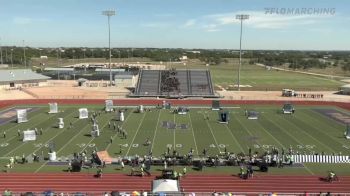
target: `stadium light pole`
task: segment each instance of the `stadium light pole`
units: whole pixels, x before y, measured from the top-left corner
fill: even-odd
[[[0,40],[0,56],[1,64],[3,64],[3,57],[2,50],[1,37]]]
[[[115,15],[115,11],[113,10],[105,10],[107,11],[103,11],[102,14],[108,17],[108,24],[109,40],[109,61],[110,77],[110,86],[112,86],[112,77],[111,62],[111,48],[110,33],[110,17]]]
[[[27,67],[26,57],[25,48],[25,42],[26,41],[22,40],[23,44],[23,50],[24,60],[24,64],[26,70]]]
[[[11,66],[13,70],[13,48],[11,48]]]
[[[249,19],[249,15],[239,14],[241,15],[236,15],[236,19],[240,20],[240,53],[239,62],[238,77],[238,91],[240,91],[240,74],[242,61],[241,56],[242,58],[242,52],[241,48],[242,42],[242,34],[243,20]]]

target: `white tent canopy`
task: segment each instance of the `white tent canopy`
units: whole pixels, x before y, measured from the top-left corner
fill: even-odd
[[[152,186],[152,193],[168,192],[177,193],[175,192],[180,192],[180,189],[179,184],[177,180],[163,179],[159,179],[161,180],[154,180]]]

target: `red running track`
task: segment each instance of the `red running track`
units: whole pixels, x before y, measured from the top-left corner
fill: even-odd
[[[331,183],[321,181],[319,176],[293,176],[269,175],[255,176],[254,178],[246,180],[239,179],[238,177],[229,175],[186,175],[180,181],[180,185],[183,190],[187,192],[211,192],[215,191],[220,192],[256,192],[301,193],[305,191],[314,193],[325,192],[350,193],[350,176],[341,176],[340,181]],[[129,176],[122,174],[104,174],[102,178],[96,178],[91,174],[74,173],[68,174],[64,173],[44,174],[7,173],[0,175],[0,191],[8,189],[14,192],[42,192],[47,190],[51,190],[57,192],[90,192],[99,193],[108,192],[113,190],[124,191],[150,191],[152,181],[156,176],[146,177],[141,177]]]
[[[219,100],[222,105],[258,104],[265,105],[282,105],[286,102],[292,103],[296,105],[320,105],[337,106],[346,109],[350,110],[350,103],[342,102],[315,101],[292,101],[294,100],[289,101],[271,100]],[[82,99],[84,100],[78,99],[26,99],[22,100],[0,100],[0,108],[13,106],[17,105],[40,104],[47,104],[52,102],[56,102],[59,104],[97,104],[104,105],[105,100],[99,99]],[[155,105],[163,103],[163,99],[121,99],[113,100],[115,105]],[[212,100],[207,99],[203,99],[193,100],[195,99],[182,100],[164,99],[168,102],[172,103],[174,105],[204,105],[211,106]]]
[[[213,192],[211,191],[226,192],[305,192],[304,191],[317,193],[322,192],[327,192],[350,193],[350,176],[346,176],[340,177],[340,182],[328,183],[321,181],[319,176],[270,176],[272,175],[257,176],[252,179],[246,180],[242,180],[237,177],[228,175],[186,175],[180,182],[182,188],[187,192]],[[104,174],[103,179],[96,179],[90,174],[29,174],[17,173],[9,174],[0,174],[0,191],[7,189],[17,192],[23,192],[27,191],[40,192],[47,190],[52,190],[58,192],[94,192],[98,193],[115,190],[124,191],[144,190],[148,192],[151,188],[151,183],[154,177],[132,177],[120,174]],[[57,102],[60,104],[104,104],[104,100],[52,100],[38,99],[36,100],[10,100],[0,101],[0,108],[18,105],[39,104],[46,104],[52,102]],[[114,100],[115,105],[151,105],[162,104],[163,100],[147,99],[123,99],[121,100]],[[292,101],[293,104],[300,105],[333,105],[350,110],[350,103],[315,101]],[[221,100],[222,105],[255,104],[282,104],[286,101],[269,101]],[[211,105],[211,100],[166,100],[175,105]]]
[[[181,181],[181,187],[187,192],[210,192],[214,191],[221,192],[259,192],[296,193],[302,193],[306,191],[310,193],[329,192],[346,193],[350,193],[350,176],[346,176],[340,177],[340,181],[331,183],[322,181],[319,176],[293,176],[271,175],[255,176],[251,179],[243,180],[236,176],[228,175],[190,175],[185,177]]]
[[[42,192],[47,190],[51,190],[55,192],[92,192],[101,193],[114,190],[119,191],[149,191],[151,188],[151,182],[155,178],[146,176],[144,177],[130,176],[123,174],[103,174],[102,178],[96,178],[93,174],[79,173],[47,173],[41,174],[19,173],[7,173],[3,174],[0,174],[0,191],[7,189],[11,190],[13,192]]]

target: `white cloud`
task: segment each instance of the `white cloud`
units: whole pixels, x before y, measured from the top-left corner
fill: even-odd
[[[196,23],[196,19],[191,19],[187,20],[183,26],[184,27],[190,27],[195,25]]]
[[[203,25],[202,28],[203,29],[208,32],[214,32],[221,31],[221,29],[219,29],[217,24],[206,24],[208,25]]]
[[[326,18],[330,17],[332,16],[322,15],[323,16],[317,15],[282,15],[266,14],[262,11],[247,11],[243,12],[237,12],[222,14],[210,15],[206,17],[216,22],[217,24],[222,25],[226,25],[235,23],[239,23],[239,20],[235,19],[237,14],[248,14],[250,15],[249,19],[245,21],[245,24],[250,27],[255,28],[279,29],[302,25],[307,25],[314,24],[321,21]]]
[[[314,24],[320,22],[326,18],[333,17],[329,15],[285,15],[267,14],[263,11],[241,11],[237,12],[214,14],[202,16],[198,18],[189,20],[184,24],[189,24],[192,26],[198,25],[201,28],[206,31],[213,31],[218,30],[222,27],[234,24],[238,24],[241,22],[235,18],[237,14],[247,14],[250,16],[248,20],[244,21],[245,25],[252,28],[269,29],[282,29],[289,28],[297,26],[302,26]],[[192,21],[197,21],[194,23],[189,23]]]
[[[140,25],[140,26],[150,28],[163,28],[168,27],[171,25],[167,23],[143,23],[141,24]]]
[[[214,32],[221,31],[221,29],[218,29],[212,28],[210,29],[206,29],[207,32]]]
[[[22,17],[14,17],[13,19],[13,23],[19,25],[25,25],[29,24],[38,23],[48,22],[49,20],[50,19],[42,18],[38,18]]]
[[[175,14],[167,13],[161,13],[157,14],[154,14],[155,17],[159,17],[163,18],[168,17],[173,17],[174,15]]]

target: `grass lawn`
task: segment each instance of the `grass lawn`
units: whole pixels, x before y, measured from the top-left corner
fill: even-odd
[[[337,78],[333,79],[297,73],[287,72],[272,70],[269,71],[264,68],[254,65],[249,65],[247,60],[244,59],[241,71],[241,85],[249,85],[252,87],[241,88],[241,90],[275,90],[279,91],[284,88],[290,88],[301,91],[330,90],[337,90],[345,83],[340,81]],[[210,69],[213,83],[216,85],[220,85],[225,88],[229,86],[237,83],[238,59],[228,59],[228,63],[223,63],[219,65],[206,66],[197,59],[190,59],[185,66],[181,63],[170,63],[164,62],[163,65],[166,65],[168,68],[173,67],[180,69]],[[114,58],[111,62],[121,62],[126,64],[139,62],[142,63],[158,64],[161,62],[154,62],[147,58],[126,58],[122,59]],[[106,59],[98,58],[93,58],[89,59],[74,59],[76,60],[68,59],[62,60],[61,65],[69,65],[78,63],[95,62],[107,62]],[[49,66],[53,67],[57,66],[57,62],[54,58],[45,63]],[[33,59],[33,65],[38,65],[40,60],[41,59]],[[332,68],[327,70],[319,70],[330,73],[334,73]],[[334,68],[335,71],[338,68]]]
[[[71,157],[74,152],[78,153],[87,150],[89,155],[95,147],[99,150],[107,150],[112,157],[124,156],[145,155],[152,150],[154,156],[160,156],[167,150],[167,146],[175,146],[180,155],[187,154],[192,147],[196,156],[200,156],[204,148],[208,149],[208,154],[213,155],[223,152],[225,147],[229,152],[237,153],[242,152],[247,153],[250,147],[253,151],[263,152],[274,147],[287,149],[291,146],[301,153],[310,154],[314,152],[330,154],[342,152],[343,155],[348,155],[350,144],[343,136],[345,125],[337,122],[314,110],[317,108],[330,109],[348,114],[347,112],[335,107],[315,107],[297,106],[295,115],[283,115],[278,112],[281,108],[274,106],[241,105],[236,108],[226,109],[230,114],[230,124],[218,124],[218,112],[199,108],[193,109],[186,115],[173,114],[170,110],[163,110],[153,109],[149,112],[137,113],[131,107],[127,110],[124,123],[116,121],[116,113],[103,113],[97,118],[101,133],[100,137],[94,138],[90,136],[91,126],[90,119],[78,119],[78,106],[59,106],[60,114],[47,114],[48,106],[42,106],[37,110],[29,113],[29,122],[20,124],[12,121],[0,126],[0,131],[6,131],[6,138],[0,138],[0,163],[3,167],[8,161],[8,157],[15,156],[29,155],[33,153],[46,156],[49,150],[47,144],[51,141],[55,144],[55,148],[58,157]],[[323,174],[331,168],[342,174],[350,174],[346,168],[348,164],[310,164],[300,168],[286,168],[282,169],[272,168],[269,173],[278,174],[282,173],[305,174]],[[45,162],[17,165],[12,171],[33,172],[62,171],[66,166],[48,166]],[[39,135],[36,141],[22,142],[22,137],[17,137],[17,130],[35,129],[43,128],[43,135]],[[128,132],[128,138],[124,139],[111,128],[107,127],[109,121],[119,124]],[[244,115],[245,109],[254,109],[260,113],[258,120],[248,120]],[[204,168],[208,172],[231,172],[235,173],[238,168],[230,167],[220,167],[218,168]],[[166,121],[178,125],[182,124],[187,125],[187,129],[178,128],[171,130],[161,126]],[[63,117],[66,127],[58,130],[55,126],[58,117]],[[91,105],[86,105],[90,112],[102,110],[103,106]],[[117,166],[110,166],[106,172],[129,172],[129,170],[119,171]],[[151,140],[152,144],[148,146],[143,145],[147,138]],[[209,120],[203,120],[206,112],[209,116]],[[73,129],[68,128],[69,122],[73,122]],[[113,143],[109,143],[112,136],[114,138]],[[122,146],[122,152],[120,155],[120,146]],[[154,167],[155,171],[160,168]]]
[[[344,84],[343,82],[336,80],[303,74],[288,72],[279,71],[273,70],[266,70],[265,68],[259,67],[255,65],[243,64],[241,71],[241,85],[249,85],[253,87],[242,88],[242,90],[280,90],[284,88],[289,88],[301,91],[328,90],[338,90],[339,87]],[[237,83],[237,71],[238,69],[236,64],[234,65],[224,64],[226,65],[212,66],[210,68],[214,84],[223,86],[224,87]]]

